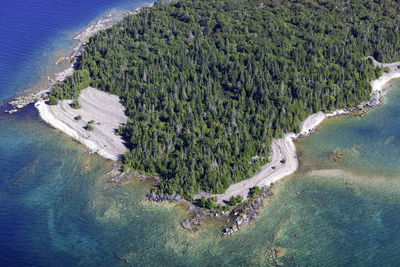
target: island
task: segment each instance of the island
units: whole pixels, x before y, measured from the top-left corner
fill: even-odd
[[[233,198],[247,199],[249,189],[269,185],[294,172],[298,165],[293,139],[308,135],[324,118],[347,113],[354,109],[379,104],[379,95],[388,80],[399,77],[398,64],[382,64],[378,62],[394,62],[399,60],[400,36],[396,22],[400,7],[392,2],[379,3],[367,1],[353,1],[342,3],[327,0],[302,2],[211,0],[183,0],[168,2],[160,1],[136,14],[127,16],[120,22],[90,38],[80,56],[73,74],[51,88],[50,103],[70,109],[69,104],[85,107],[91,102],[97,107],[86,113],[85,120],[91,120],[97,109],[107,110],[120,104],[108,100],[108,96],[100,97],[100,93],[88,95],[99,90],[118,96],[122,105],[117,110],[125,110],[126,118],[119,112],[117,117],[108,117],[114,122],[112,135],[127,147],[127,151],[119,147],[110,158],[115,159],[119,157],[122,168],[161,178],[154,194],[161,195],[178,195],[190,201],[213,201],[212,209],[220,210]],[[82,134],[90,134],[82,123],[71,121],[79,113],[78,109],[74,112],[69,111],[68,124],[78,125]],[[60,120],[64,118],[42,102],[39,106]]]

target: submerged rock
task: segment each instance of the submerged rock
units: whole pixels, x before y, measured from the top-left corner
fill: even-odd
[[[239,229],[235,226],[230,227],[232,228],[228,228],[224,229],[222,236],[225,236],[223,237],[234,235]]]
[[[187,220],[183,220],[181,223],[181,226],[186,230],[191,231],[192,229],[190,223],[188,219],[185,219]]]
[[[4,111],[10,114],[14,113],[26,106],[39,100],[42,96],[46,94],[47,90],[43,90],[43,91],[29,93],[17,96],[10,100],[8,103],[12,108],[12,109]]]
[[[328,160],[331,161],[337,162],[341,160],[343,158],[344,154],[345,153],[341,150],[336,149],[336,150],[331,151],[328,156]]]
[[[199,207],[184,199],[178,194],[168,195],[162,194],[158,194],[153,190],[147,194],[147,198],[151,201],[159,202],[164,201],[174,202],[185,201],[188,205],[188,209],[190,212],[190,218],[182,220],[181,224],[183,229],[194,232],[197,231],[199,226],[208,218],[220,218],[226,217],[226,222],[231,223],[231,227],[223,227],[222,234],[224,237],[233,235],[241,229],[256,219],[260,210],[265,206],[264,200],[273,195],[269,187],[262,187],[259,195],[253,199],[250,199],[234,208],[232,211],[219,211],[211,210]]]

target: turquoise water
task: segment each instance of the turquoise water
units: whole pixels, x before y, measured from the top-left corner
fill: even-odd
[[[32,105],[14,115],[0,114],[0,266],[260,266],[347,266],[397,266],[400,261],[400,223],[400,119],[400,82],[395,82],[386,97],[384,106],[369,111],[364,117],[342,117],[327,120],[316,134],[297,143],[301,164],[298,172],[277,184],[274,189],[274,196],[255,222],[232,237],[220,238],[220,229],[212,224],[205,225],[198,234],[188,234],[180,230],[179,223],[186,215],[184,209],[165,203],[150,203],[144,198],[152,183],[134,180],[124,185],[107,185],[103,175],[110,167],[112,163],[96,155],[89,155],[86,149],[65,135],[42,122]],[[6,37],[0,42],[0,98],[5,99],[15,93],[39,82],[42,77],[54,70],[49,64],[73,43],[68,39],[76,31],[114,6],[136,6],[139,1],[53,1],[24,1],[26,10],[21,9],[20,1],[2,1],[0,5],[5,14],[0,19],[0,33]],[[342,158],[335,162],[329,155],[332,151],[341,152]],[[12,24],[17,30],[7,36]],[[40,22],[34,28],[32,23],[41,18]],[[60,12],[60,7],[65,7],[65,12]],[[10,46],[17,39],[18,45]]]
[[[392,82],[393,90],[390,90],[384,100],[384,105],[378,109],[373,109],[364,117],[357,117],[342,119],[335,118],[327,121],[320,130],[313,138],[305,139],[300,144],[307,148],[304,149],[307,158],[312,161],[314,166],[326,163],[326,156],[333,150],[338,149],[344,151],[344,158],[339,164],[345,168],[361,170],[365,172],[370,172],[378,175],[384,173],[389,175],[390,173],[397,174],[400,170],[399,157],[400,159],[400,122],[399,118],[400,110],[398,89],[400,86],[400,81],[396,81]]]

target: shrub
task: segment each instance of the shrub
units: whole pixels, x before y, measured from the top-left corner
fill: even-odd
[[[255,187],[250,188],[249,193],[249,197],[252,198],[253,198],[260,194],[261,192],[260,188],[257,186],[253,186]]]
[[[77,99],[73,100],[73,103],[70,104],[70,105],[73,109],[77,109],[81,108],[81,107]]]
[[[183,192],[183,194],[180,194],[186,197],[186,199],[192,202],[194,201],[192,193],[188,192],[187,193]]]
[[[86,130],[88,131],[92,131],[94,129],[92,124],[88,123],[87,124],[85,127]]]
[[[79,115],[74,118],[74,119],[78,121],[82,119],[81,115]]]
[[[233,196],[232,196],[229,201],[228,204],[233,207],[237,205],[237,201],[235,197]]]
[[[57,100],[54,96],[50,95],[49,100],[49,104],[52,105],[57,105],[58,103],[58,98]]]
[[[241,203],[243,201],[243,197],[240,195],[239,194],[236,198],[237,203]]]
[[[207,199],[206,204],[206,208],[210,209],[214,209],[216,206],[216,199],[215,197],[211,197]]]
[[[206,200],[204,196],[203,196],[200,201],[200,206],[204,208],[206,207]]]
[[[230,209],[229,205],[226,205],[223,207],[223,211],[230,211]]]

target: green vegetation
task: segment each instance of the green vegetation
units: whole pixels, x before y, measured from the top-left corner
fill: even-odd
[[[90,124],[94,124],[95,122],[93,119],[88,122]]]
[[[88,131],[92,131],[94,129],[92,124],[88,122],[84,128]]]
[[[49,104],[52,105],[57,105],[58,103],[58,99],[55,97],[51,95],[50,94],[49,100]]]
[[[232,196],[229,201],[228,204],[233,207],[237,205],[237,201],[235,197],[233,196]]]
[[[200,200],[199,206],[204,208],[211,209],[216,209],[216,207],[219,211],[222,207],[221,206],[216,204],[217,200],[216,197],[211,197],[207,199],[203,196]]]
[[[77,68],[79,69],[74,71],[73,75],[68,77],[62,82],[55,85],[50,92],[51,96],[53,96],[59,99],[75,99],[78,97],[81,90],[89,86],[92,81],[89,70],[87,69],[83,69],[81,65]]]
[[[216,201],[217,201],[216,197],[210,197],[209,199],[208,197],[206,204],[206,208],[210,209],[214,209],[216,206]]]
[[[200,206],[204,208],[206,207],[206,198],[203,196],[200,201]]]
[[[76,98],[81,90],[89,85],[120,96],[130,119],[121,132],[129,149],[123,160],[124,165],[141,172],[159,174],[163,179],[158,191],[168,194],[181,191],[187,199],[200,190],[221,194],[230,184],[249,178],[266,162],[272,139],[291,131],[298,131],[300,122],[310,113],[354,106],[370,97],[370,81],[383,73],[381,68],[374,68],[372,60],[363,58],[370,55],[381,61],[399,61],[400,32],[397,28],[400,5],[395,1],[381,1],[359,0],[349,1],[321,0],[295,1],[180,0],[172,3],[159,3],[135,16],[128,16],[115,26],[92,37],[82,54],[77,72],[53,88],[50,95],[59,99]],[[248,163],[256,154],[260,157],[252,164]]]
[[[261,192],[260,188],[257,186],[255,186],[249,189],[249,195],[248,193],[249,198],[254,198],[260,194]]]
[[[82,119],[81,115],[79,115],[74,118],[74,119],[78,121]]]
[[[81,107],[77,99],[74,99],[72,103],[70,104],[71,108],[76,109],[82,108]]]
[[[115,135],[119,136],[123,134],[124,131],[122,126],[118,126],[118,127],[115,131]]]
[[[226,206],[221,207],[223,211],[228,212],[226,211],[230,211],[230,206],[228,205],[224,205]]]

